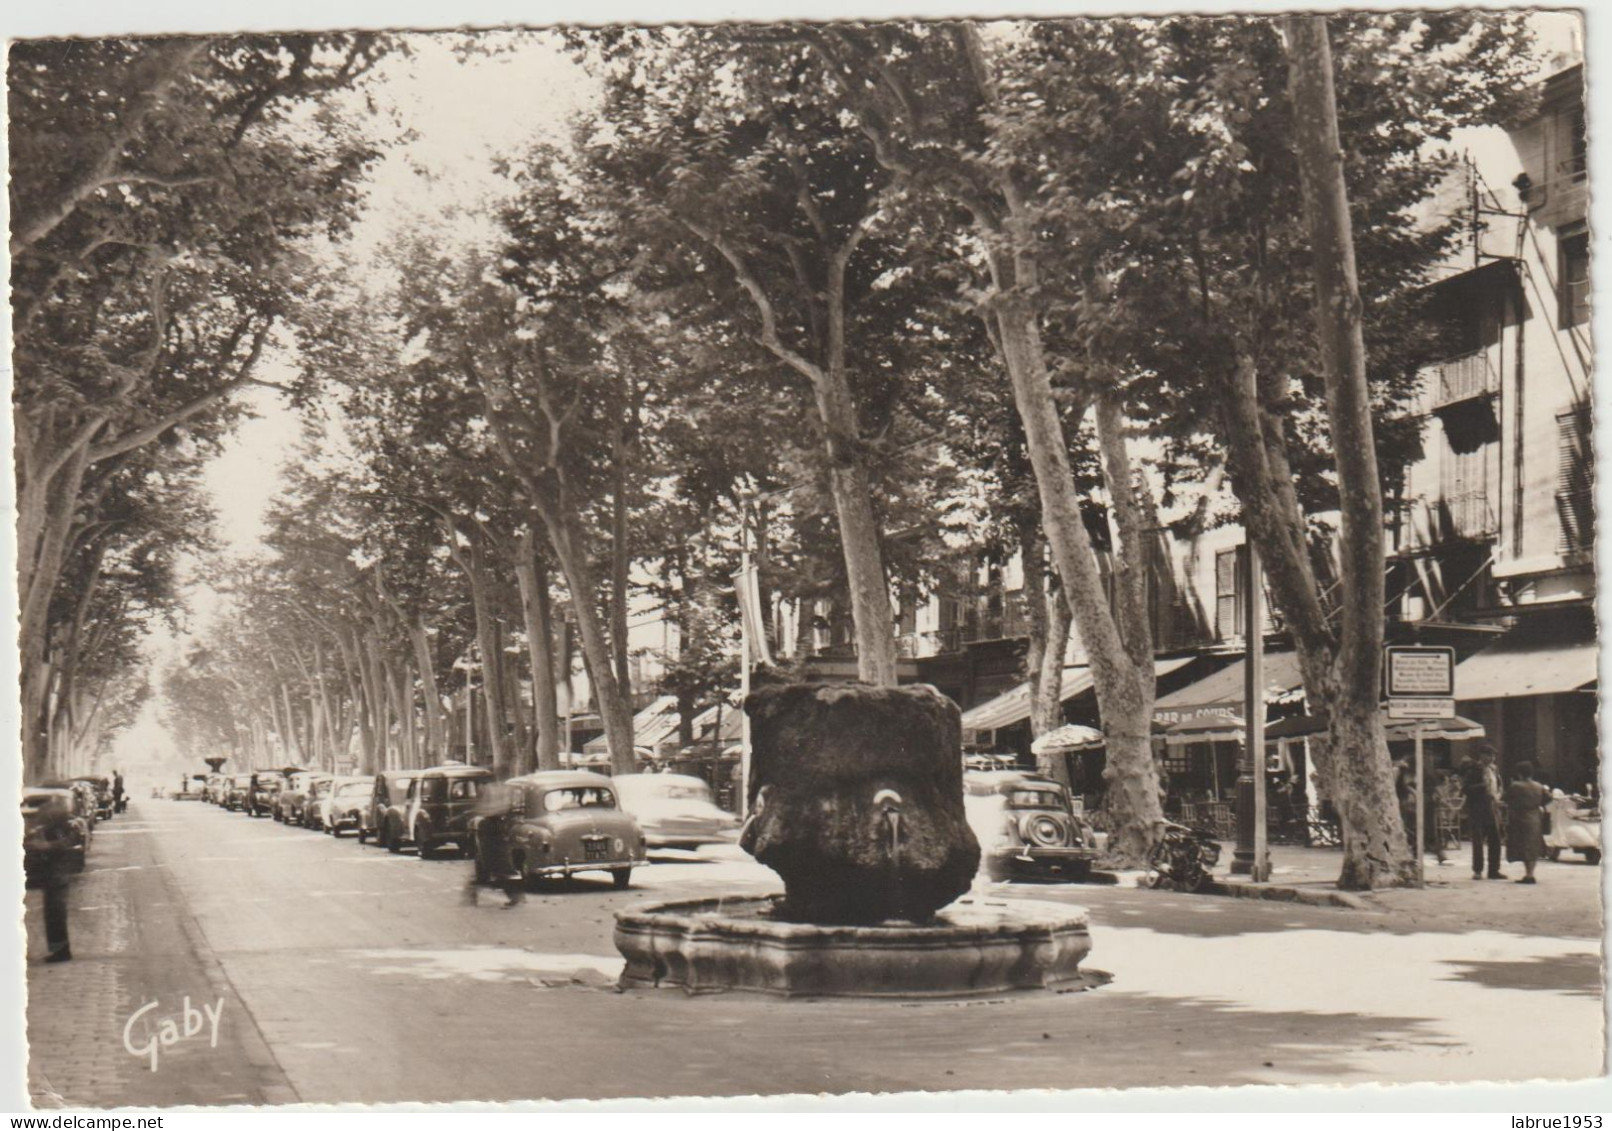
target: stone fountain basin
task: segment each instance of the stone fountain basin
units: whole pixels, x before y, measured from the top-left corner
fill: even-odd
[[[622,987],[678,987],[691,994],[736,990],[757,991],[787,997],[907,998],[969,996],[1035,989],[1057,990],[1083,984],[1078,965],[1092,949],[1086,909],[1045,901],[995,900],[970,895],[948,905],[927,925],[894,920],[872,926],[819,925],[772,918],[773,907],[783,896],[768,897],[708,899],[647,904],[617,912],[614,940],[627,963],[619,981]]]

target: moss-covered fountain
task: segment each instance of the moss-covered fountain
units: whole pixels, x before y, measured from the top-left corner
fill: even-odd
[[[1056,989],[1081,984],[1079,966],[1091,946],[1085,909],[1047,902],[992,900],[971,892],[979,866],[980,848],[964,814],[959,710],[932,687],[877,688],[839,683],[763,686],[746,700],[753,740],[748,819],[740,845],[781,876],[783,896],[695,900],[645,905],[618,913],[614,941],[626,960],[622,986],[678,987],[692,993],[744,989],[789,996],[911,997],[989,994],[1018,989]]]

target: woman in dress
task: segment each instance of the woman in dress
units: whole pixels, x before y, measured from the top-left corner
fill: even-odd
[[[1550,799],[1549,791],[1533,778],[1533,765],[1525,761],[1515,767],[1516,778],[1507,786],[1504,797],[1507,814],[1507,860],[1523,862],[1526,875],[1516,882],[1527,884],[1536,884],[1534,871],[1543,849],[1543,812]]]

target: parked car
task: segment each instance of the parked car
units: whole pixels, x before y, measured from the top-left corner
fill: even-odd
[[[375,789],[374,779],[359,777],[334,778],[318,803],[317,826],[332,836],[340,837],[345,829],[361,830]]]
[[[1061,783],[1024,771],[965,772],[965,808],[979,841],[988,876],[994,880],[1086,880],[1097,853],[1095,837],[1088,824],[1074,811],[1068,791]]]
[[[74,792],[70,787],[25,787],[20,798],[24,832],[24,874],[35,878],[48,872],[54,854],[63,854],[72,870],[82,870],[85,864],[90,834],[86,819],[77,813]]]
[[[510,804],[509,841],[510,862],[528,886],[542,877],[567,877],[582,871],[607,871],[617,889],[627,888],[633,867],[646,861],[645,836],[634,818],[620,807],[612,778],[583,771],[546,771],[514,778],[506,782]],[[479,816],[471,822],[478,879],[490,878],[492,849],[483,832],[486,816]]]
[[[247,806],[247,800],[251,779],[251,774],[235,774],[228,777],[225,784],[223,807],[232,811],[244,811]]]
[[[98,798],[92,782],[84,780],[57,780],[44,783],[41,788],[66,790],[71,796],[73,815],[83,822],[86,845],[93,839],[93,831],[98,822]]]
[[[80,775],[71,780],[88,783],[94,790],[96,802],[96,817],[100,820],[110,819],[113,815],[114,803],[112,792],[112,778],[104,775]]]
[[[301,769],[286,775],[286,782],[279,795],[275,817],[284,824],[302,824],[306,804],[314,784],[322,778],[328,779],[331,775]]]
[[[206,780],[205,795],[207,801],[216,805],[223,805],[228,779],[226,775],[214,772],[208,775]]]
[[[254,775],[255,783],[251,788],[247,805],[247,810],[252,817],[271,816],[275,813],[279,795],[285,780],[283,776],[274,772],[261,772]]]
[[[364,822],[359,827],[358,839],[361,843],[372,837],[377,845],[390,848],[390,836],[404,837],[405,831],[404,817],[408,791],[419,771],[415,770],[392,770],[379,772],[373,780],[372,798],[365,810]],[[401,841],[397,851],[403,846]]]
[[[300,811],[300,824],[305,828],[322,832],[324,826],[324,802],[329,797],[334,785],[335,777],[329,774],[318,774],[311,777]]]
[[[637,821],[649,848],[696,849],[702,845],[733,842],[736,838],[740,822],[736,816],[721,809],[715,804],[711,787],[702,779],[691,775],[654,773],[616,776],[612,778],[620,806]]]
[[[450,843],[463,852],[471,847],[469,823],[474,814],[479,786],[496,780],[490,769],[462,764],[446,764],[420,771],[409,788],[402,823],[403,837],[414,844],[421,859],[432,859],[445,846]],[[400,838],[394,835],[388,838],[388,848],[395,852],[402,850]]]
[[[965,771],[988,772],[1014,770],[1017,765],[1017,755],[1012,753],[990,752],[973,752],[964,755],[963,759]]]

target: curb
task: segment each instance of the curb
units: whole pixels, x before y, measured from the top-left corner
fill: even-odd
[[[1303,888],[1284,885],[1256,884],[1249,882],[1234,882],[1228,883],[1216,881],[1205,888],[1204,893],[1240,898],[1299,903],[1314,906],[1329,906],[1365,911],[1368,906],[1360,896],[1336,890]]]

